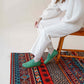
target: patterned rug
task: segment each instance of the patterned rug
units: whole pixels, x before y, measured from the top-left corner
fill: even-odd
[[[79,59],[75,58],[77,59],[73,58],[68,58],[64,57],[66,58],[62,57],[61,57],[59,65],[58,65],[66,77],[70,84],[84,84],[84,59]],[[84,56],[84,52],[75,52],[67,51],[69,52],[65,51],[67,52],[61,52],[61,54],[70,55],[74,56],[73,55],[77,56],[81,56],[79,55]]]
[[[48,53],[44,53],[43,56],[43,58],[41,58],[41,62],[42,62],[41,66],[32,68],[26,68],[22,67],[22,63],[26,62],[27,61],[28,61],[34,57],[33,55],[29,53],[30,54],[26,53],[12,53],[11,56],[11,61],[10,74],[11,72],[10,77],[10,84],[84,84],[84,60],[71,58],[62,58],[61,56],[60,62],[57,66],[57,64],[55,64],[55,60],[54,59],[49,63],[45,65],[44,63],[43,65],[43,62],[46,58]],[[67,51],[69,52],[64,51],[66,52],[61,52],[61,54],[74,55],[80,55],[84,56],[84,52],[73,52]]]
[[[34,57],[33,55],[29,53],[30,54],[26,53],[12,53],[11,56],[11,60],[10,75],[10,84],[54,84],[47,69],[45,64],[43,64],[43,60],[41,57],[41,62],[42,62],[41,66],[37,67],[30,68],[26,68],[22,67],[22,63],[26,62],[30,60]]]

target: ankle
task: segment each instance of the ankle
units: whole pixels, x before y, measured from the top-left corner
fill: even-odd
[[[53,49],[49,51],[49,54],[52,55],[52,54],[54,50],[55,49]]]
[[[41,59],[36,59],[34,56],[34,62],[39,62],[40,60]]]

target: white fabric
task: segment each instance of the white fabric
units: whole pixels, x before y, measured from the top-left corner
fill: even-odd
[[[51,2],[46,9],[45,9],[40,17],[42,17],[42,19],[48,19],[53,18],[59,15],[62,11],[61,11],[59,7],[58,9],[58,4],[55,4],[53,1],[53,0]]]
[[[84,8],[83,10],[84,6],[84,0],[67,0],[63,3],[60,3],[60,2],[56,4],[55,3],[56,0],[52,0],[51,2],[46,9],[45,9],[40,17],[42,17],[44,19],[48,19],[54,17],[55,17],[61,13],[62,11],[66,10],[66,13],[62,20],[64,22],[66,22],[79,25],[82,27],[84,23],[84,16],[83,18],[84,12]]]
[[[51,49],[52,50],[54,50],[52,46],[51,41],[50,39],[52,39],[48,36],[47,36],[45,31],[43,30],[42,30],[39,35],[36,41],[33,46],[29,52],[33,54],[35,57],[34,58],[35,62],[39,61],[43,53],[47,47]]]
[[[39,35],[35,43],[31,49],[30,52],[35,55],[35,56],[34,60],[36,61],[40,60],[41,57],[45,49],[48,48],[49,52],[52,53],[54,49],[50,38],[54,38],[61,37],[68,35],[77,31],[80,30],[81,27],[83,27],[84,21],[84,16],[83,18],[84,10],[80,8],[83,8],[83,0],[66,0],[66,2],[62,3],[60,3],[60,2],[56,4],[55,3],[54,4],[55,0],[52,0],[50,4],[49,3],[48,8],[45,9],[43,13],[40,17],[42,17],[42,19],[39,24],[38,27],[38,29],[37,30]]]
[[[37,29],[40,33],[43,29],[46,33],[46,34],[53,38],[59,37],[63,37],[64,36],[75,32],[79,30],[80,30],[80,26],[75,24],[72,24],[59,21],[61,20],[61,17],[58,18],[49,19],[45,20],[41,20],[38,26],[38,29]]]

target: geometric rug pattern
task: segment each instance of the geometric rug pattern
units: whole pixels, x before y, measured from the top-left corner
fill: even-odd
[[[59,60],[59,64],[56,64],[54,59],[49,63],[45,65],[44,63],[43,63],[46,58],[48,53],[44,53],[42,58],[41,59],[41,64],[42,62],[41,66],[30,68],[26,68],[22,67],[22,63],[26,62],[30,60],[34,57],[31,53],[11,53],[11,57],[10,72],[10,84],[84,84],[84,59],[71,58],[67,58],[61,57],[60,62]],[[67,51],[63,51],[65,52],[61,52],[61,54],[72,55],[80,55],[84,56],[84,52],[77,52]]]
[[[54,84],[47,69],[45,63],[44,65],[42,57],[41,59],[41,64],[42,62],[41,66],[30,68],[28,68],[22,67],[22,63],[26,62],[30,60],[34,57],[32,54],[28,53],[12,53],[11,55],[11,59],[10,74],[10,84]]]
[[[63,72],[67,79],[68,79],[69,83],[74,84],[84,84],[84,59],[70,58],[66,57],[68,58],[64,57],[61,57],[59,65],[60,68]],[[64,52],[60,52],[62,53],[60,54],[71,55],[74,56],[72,55],[78,56],[79,55],[80,56],[79,52],[75,52],[68,51]],[[80,53],[83,54],[84,57],[84,52],[82,52]]]

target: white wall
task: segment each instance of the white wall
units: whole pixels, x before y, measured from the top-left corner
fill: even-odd
[[[3,8],[4,6],[3,12],[4,24],[6,27],[11,25],[15,25],[14,24],[26,21],[30,21],[28,22],[33,21],[41,14],[41,13],[43,10],[47,5],[47,0],[5,0],[3,1],[4,5]],[[49,1],[48,2],[49,4]]]
[[[1,33],[0,34],[2,35],[0,35],[2,39],[3,42],[1,43],[5,42],[5,43],[8,47],[10,50],[10,52],[13,51],[11,52],[15,51],[13,52],[17,51],[20,52],[20,48],[22,52],[24,52],[28,51],[28,48],[29,50],[32,46],[37,36],[36,28],[35,30],[34,28],[34,24],[35,22],[39,17],[42,13],[43,9],[45,9],[50,1],[44,0],[36,0],[38,1],[32,0],[11,0],[13,1],[9,0],[3,0],[2,7],[1,6],[2,10],[1,12],[2,14],[2,27],[0,29]],[[27,43],[23,43],[25,42],[21,39],[25,39]],[[18,45],[18,43],[20,40],[21,42]],[[33,41],[31,42],[32,39],[30,38],[33,38]],[[34,32],[34,34],[31,33]],[[26,35],[26,39],[25,37]],[[18,42],[17,40],[18,38]],[[12,50],[13,49],[15,50]]]
[[[3,26],[0,31],[4,30],[3,31],[2,33],[4,32],[8,33],[7,34],[6,36],[3,35],[5,39],[8,34],[9,35],[10,44],[12,45],[14,44],[13,40],[11,41],[13,35],[16,36],[14,35],[15,33],[18,34],[18,33],[23,34],[21,33],[26,31],[26,33],[30,31],[30,35],[32,33],[32,31],[36,32],[36,33],[33,34],[36,35],[36,37],[32,35],[31,37],[34,38],[38,37],[37,36],[37,34],[36,30],[34,28],[34,24],[35,22],[42,13],[43,9],[45,9],[49,3],[51,1],[49,0],[3,0],[3,5],[2,3],[3,8],[2,12],[0,13],[4,15],[0,16],[3,18],[3,22],[2,26]],[[68,36],[70,37],[66,39],[65,43],[64,48],[79,48],[84,49],[84,47],[83,43],[84,39],[81,37],[72,37]],[[58,42],[56,44],[57,39],[53,39],[53,43],[54,41],[53,45],[56,46]],[[31,47],[33,43],[32,41],[31,45]],[[21,47],[20,45],[19,47],[23,48],[23,46]],[[18,44],[18,42],[15,43]],[[24,42],[21,43],[24,44]],[[10,47],[13,48],[13,46]],[[25,35],[28,36],[29,36],[29,35]],[[29,46],[28,43],[27,45]],[[19,39],[19,36],[18,37]]]

